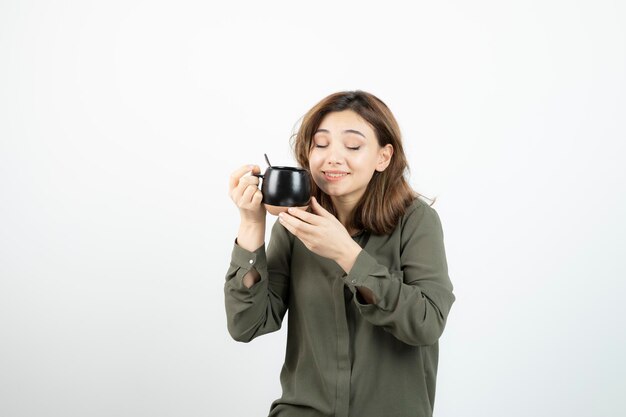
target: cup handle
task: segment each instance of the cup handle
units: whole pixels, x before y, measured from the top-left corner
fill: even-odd
[[[264,175],[259,173],[259,174],[252,173],[251,175],[255,176],[262,179],[264,178]]]

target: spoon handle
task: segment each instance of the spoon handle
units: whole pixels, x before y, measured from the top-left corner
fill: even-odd
[[[271,168],[272,166],[267,156],[267,154],[264,154],[265,158],[266,161],[269,167]]]

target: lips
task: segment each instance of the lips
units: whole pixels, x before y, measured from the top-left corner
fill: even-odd
[[[334,171],[322,171],[326,180],[329,181],[338,181],[346,177],[349,173],[341,171],[336,171],[332,170]]]

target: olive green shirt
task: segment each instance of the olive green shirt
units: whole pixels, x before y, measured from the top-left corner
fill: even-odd
[[[286,357],[281,373],[282,397],[271,405],[269,416],[292,417],[322,416],[351,417],[428,417],[433,413],[438,358],[438,342],[455,298],[448,274],[441,223],[435,210],[417,198],[390,235],[378,235],[362,232],[353,237],[363,248],[348,275],[335,261],[316,255],[278,222],[274,223],[267,251],[264,245],[252,252],[243,249],[235,242],[225,284],[225,300],[228,330],[236,341],[248,342],[256,337],[279,329],[285,314],[289,309]],[[259,272],[261,280],[248,289],[243,284],[243,278],[252,267]],[[355,288],[366,287],[373,292],[376,304],[366,304]]]

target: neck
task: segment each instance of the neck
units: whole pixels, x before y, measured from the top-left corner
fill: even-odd
[[[337,217],[343,226],[344,225],[350,234],[357,232],[357,230],[349,228],[348,227],[349,220],[352,218],[354,209],[358,203],[358,199],[353,199],[330,196],[333,203],[337,213]]]

